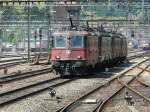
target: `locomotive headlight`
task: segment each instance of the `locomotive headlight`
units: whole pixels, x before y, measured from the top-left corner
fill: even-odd
[[[82,56],[77,56],[77,59],[82,59]]]
[[[60,56],[56,56],[56,59],[60,59]]]

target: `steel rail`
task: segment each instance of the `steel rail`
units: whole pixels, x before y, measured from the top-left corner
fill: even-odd
[[[6,63],[0,64],[0,70],[6,68],[4,67],[9,67],[20,64],[21,63],[26,63],[28,61],[24,60],[19,60],[21,61],[15,61]]]
[[[100,89],[106,85],[104,84],[95,89],[80,97],[74,101],[70,103],[66,106],[61,108],[62,109],[60,109],[55,112],[69,112],[74,105],[79,104],[80,100],[84,99],[85,98],[94,92],[98,91]]]
[[[124,72],[115,77],[114,77],[111,79],[106,83],[102,85],[100,85],[100,86],[85,94],[72,102],[68,104],[64,107],[56,111],[57,112],[69,112],[72,108],[73,106],[79,104],[80,100],[81,100],[87,97],[91,94],[97,91],[106,85],[110,83],[119,77],[121,77],[128,72],[133,69],[137,67],[136,66],[145,62],[150,59],[150,58],[147,59],[137,64],[131,68]],[[100,104],[101,106],[104,102],[100,103],[99,104],[96,108],[95,110],[94,108],[94,112],[99,106]]]
[[[16,73],[13,75],[9,75],[1,77],[0,78],[0,83],[5,83],[17,80],[21,80],[22,79],[31,77],[42,74],[47,73],[52,71],[51,68],[47,68],[42,70],[37,70],[23,73]],[[11,66],[15,64],[13,63],[11,64],[8,65]],[[18,63],[17,61],[16,65]],[[7,67],[9,66],[4,66]],[[28,74],[30,75],[27,75]]]
[[[132,89],[127,87],[129,86],[126,86],[132,82],[132,81],[136,79],[136,76],[138,76],[142,74],[145,70],[146,68],[147,70],[148,65],[147,68],[146,66],[144,70],[143,70],[134,77],[128,82],[127,83],[127,84],[122,83],[124,82],[121,83],[119,79],[121,78],[119,77],[117,78],[118,82],[122,84],[122,87],[116,92],[109,97],[104,101],[103,102],[100,106],[99,104],[99,108],[94,112],[101,112],[106,104],[111,100],[109,99],[112,99],[114,97],[122,90],[126,87],[129,89],[132,91]],[[134,91],[132,92],[134,92],[141,97],[145,99],[146,98],[146,99],[149,103],[150,101],[148,98],[144,97],[139,93]],[[145,62],[144,60],[143,64]],[[141,62],[141,64],[142,64],[142,63]],[[136,65],[136,67],[137,67],[137,66]]]
[[[132,56],[126,57],[129,59],[127,60],[131,60],[135,58],[136,58],[147,55],[150,55],[150,52],[148,50],[147,52],[143,52]]]
[[[28,58],[23,58],[25,59],[17,59],[16,61],[14,60],[6,60],[2,62],[7,62],[5,63],[0,63],[0,70],[6,68],[4,67],[8,68],[6,67],[11,67],[15,65],[21,64],[22,63],[26,63],[28,61],[26,59]],[[45,58],[41,58],[43,59],[39,59],[41,60],[45,60]]]
[[[140,83],[146,87],[149,87],[150,89],[150,85],[149,85],[142,81],[137,77],[136,76],[136,80]],[[150,72],[150,71],[139,66],[136,67],[142,70],[145,70],[146,72]],[[147,68],[150,66],[150,64],[149,64]]]
[[[51,68],[45,68],[47,69],[33,71],[22,73],[17,74],[19,73],[17,73],[13,75],[9,75],[1,77],[0,78],[0,83],[4,83],[13,81],[18,80],[25,78],[31,77],[36,75],[41,74],[47,73],[52,71]],[[18,64],[18,62],[14,63],[15,62],[5,65],[2,67],[0,69],[4,69],[4,67],[15,66],[13,65]],[[20,61],[19,62],[20,64]],[[30,75],[27,75],[28,74]]]
[[[20,64],[21,63],[25,63],[28,61],[26,59],[28,58],[24,58],[22,59],[17,59],[7,60],[7,63],[5,64],[6,63],[0,64],[0,69],[4,69],[5,67],[9,67]],[[139,57],[143,55],[149,54],[149,52],[144,52],[146,53],[139,54],[132,56],[128,57],[128,60],[131,60],[135,58]],[[6,62],[4,60],[2,61],[0,61],[1,62]],[[16,61],[15,62],[15,60],[16,60]],[[11,62],[8,62],[9,61]]]
[[[150,89],[150,85],[149,85],[144,82],[140,80],[136,77],[136,80],[140,83],[146,87],[149,87]]]
[[[28,58],[15,58],[17,59],[12,59],[4,60],[0,60],[0,63],[7,62],[16,61],[20,60],[24,60]]]
[[[0,84],[8,83],[9,81],[9,83],[13,81],[19,80],[32,77],[35,76],[44,75],[42,74],[48,73],[53,71],[51,70],[53,69],[49,68],[44,69],[46,68],[39,70],[29,71],[21,73],[16,73],[12,75],[8,75],[1,77],[0,78]]]
[[[15,57],[23,57],[21,55],[17,55],[7,54],[2,54],[1,56],[0,54],[0,58],[5,58],[8,57],[6,58]]]
[[[119,83],[123,85],[130,90],[136,94],[150,103],[150,98],[147,97],[143,95],[139,92],[135,90],[127,84],[123,83],[120,79],[118,79]],[[134,80],[136,79],[135,77]]]
[[[0,106],[3,106],[13,102],[21,99],[28,96],[33,95],[35,94],[46,90],[50,87],[57,87],[63,85],[72,81],[77,80],[75,79],[66,79],[62,80],[62,78],[60,81],[60,77],[56,77],[56,78],[46,80],[39,82],[23,87],[19,88],[9,91],[2,93],[0,93]]]
[[[14,65],[18,65],[17,64],[28,62],[25,60],[28,58],[18,58],[16,59],[4,60],[0,60],[0,69],[4,69],[6,67],[10,67]]]
[[[144,69],[138,66],[139,69],[143,70]],[[150,71],[146,69],[145,71],[150,73]]]
[[[103,107],[104,109],[104,104],[105,106],[108,101],[109,103],[109,100],[113,98],[115,96],[122,90],[126,87],[126,86],[122,84],[123,85],[118,91],[113,94],[111,95],[113,96],[111,96],[102,103],[101,104],[96,107],[98,108],[95,108],[93,112],[98,112],[102,111]],[[144,69],[141,69],[143,70],[139,73],[128,82],[126,83],[129,84],[137,78],[137,76],[141,75],[148,67],[149,66],[145,67]],[[120,76],[117,78],[117,79],[119,83],[121,82],[119,82],[120,80],[119,81]],[[141,63],[136,66],[137,67],[141,64],[143,63]],[[147,101],[149,99],[145,97]],[[147,60],[146,60],[147,62],[150,58]],[[143,64],[145,62],[144,60]],[[135,93],[138,94],[140,93]],[[122,76],[121,75],[121,77],[122,77]],[[122,83],[123,83],[123,82],[122,81]]]

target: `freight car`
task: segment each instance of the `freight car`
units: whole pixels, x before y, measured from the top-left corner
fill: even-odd
[[[51,50],[51,57],[52,67],[56,72],[56,74],[60,74],[60,76],[71,75],[82,75],[86,72],[89,72],[89,70],[98,69],[100,68],[109,66],[115,63],[120,63],[124,61],[126,59],[127,55],[127,40],[123,35],[104,31],[94,30],[91,31],[87,30],[79,30],[75,29],[77,30],[71,30],[54,32],[53,35],[53,46]]]

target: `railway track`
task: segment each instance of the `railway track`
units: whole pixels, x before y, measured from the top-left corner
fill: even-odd
[[[50,87],[55,87],[60,86],[62,85],[70,82],[75,80],[77,79],[60,79],[60,77],[55,77],[57,78],[49,79],[42,81],[32,84],[30,84],[30,85],[19,88],[9,91],[2,93],[0,93],[0,106],[3,106],[13,102],[21,99],[28,96],[41,92],[48,89]]]
[[[27,62],[27,58],[18,58],[20,59],[16,59],[4,60],[0,60],[0,69],[4,69],[6,66],[6,68],[11,67],[15,65],[16,65],[20,64],[25,63]],[[137,54],[132,56],[128,56],[128,60],[131,60],[135,58],[141,57],[141,56],[149,54],[149,52],[143,52],[145,53]],[[45,60],[45,58],[40,59],[43,60]]]
[[[3,69],[5,67],[10,67],[14,65],[17,65],[18,64],[27,62],[27,58],[20,58],[22,59],[17,59],[5,60],[1,60],[0,63],[3,63],[1,64],[0,65],[0,69]],[[135,54],[137,55],[128,56],[128,60],[131,60],[135,58],[141,57],[141,56],[149,54],[149,52],[143,52],[145,53]],[[45,58],[40,59],[43,60],[45,60]]]
[[[136,76],[136,81],[142,84],[143,86],[148,87],[150,88],[150,85],[147,84],[141,80],[140,81],[139,75],[137,78]],[[137,66],[139,69],[144,70],[143,68],[138,66]],[[150,73],[150,71],[147,69],[145,69],[146,72]]]
[[[136,77],[136,80],[143,85],[143,86],[148,87],[150,88],[150,85],[147,84]]]
[[[83,111],[82,112],[86,111],[87,112],[87,111],[92,112],[97,112],[101,111],[102,108],[104,104],[108,101],[118,93],[124,88],[126,87],[121,85],[123,84],[118,83],[117,79],[118,77],[122,77],[130,71],[136,68],[137,68],[138,65],[144,63],[150,59],[146,59],[148,60],[145,60],[139,63],[133,67],[123,73],[118,76],[115,77],[111,79],[106,83],[103,83],[105,84],[99,86],[98,88],[94,89],[86,94],[75,100],[64,107],[56,111],[59,112],[79,112]],[[147,68],[144,69],[138,73],[136,74],[142,74],[145,70]],[[128,83],[132,82],[133,78],[130,77],[128,81]],[[108,93],[108,95],[103,94],[105,93]]]
[[[26,86],[19,88],[9,91],[2,93],[0,93],[0,98],[1,98],[0,102],[0,106],[7,105],[9,103],[16,101],[20,99],[34,94],[48,89],[50,86],[53,87],[60,86],[64,84],[68,83],[75,80],[76,79],[70,79],[72,80],[66,79],[61,79],[61,81],[59,77],[56,78],[52,79],[50,79],[36,83]],[[24,79],[25,77],[29,77],[36,76],[39,72],[38,73],[34,73],[34,74],[31,73],[30,75],[24,74],[23,74],[19,76],[16,73],[16,77],[15,74],[13,77],[9,76],[7,78],[7,76],[2,78],[2,80],[0,77],[0,83],[6,83],[4,82],[14,81],[20,79]],[[51,69],[47,70],[47,71],[51,71],[49,70]],[[106,84],[102,85],[105,86],[105,85]],[[100,101],[99,103],[101,103]],[[46,73],[46,70],[45,71]]]
[[[138,96],[140,97],[149,103],[150,103],[150,99],[147,97],[143,95],[139,92],[136,90],[135,90],[129,86],[132,82],[136,80],[138,76],[139,77],[141,74],[142,76],[142,73],[146,71],[146,69],[150,66],[148,65],[143,69],[141,69],[143,70],[136,75],[137,76],[132,77],[132,79],[131,79],[125,83],[125,82],[121,80],[121,77],[119,77],[117,78],[118,82],[123,86],[121,88],[109,97],[104,101],[103,102],[96,110],[95,112],[100,112],[106,107],[107,107],[108,102],[109,104],[109,100],[111,103],[111,99],[119,94],[120,91],[121,93],[121,89],[122,91],[125,87],[126,88],[134,93]],[[143,84],[143,82],[139,82],[142,84]]]
[[[0,61],[0,63],[7,62],[18,61],[23,60],[27,60],[27,58],[20,57],[17,57],[13,58],[2,58]]]
[[[132,53],[141,52],[144,50],[140,49],[135,49],[137,50],[134,49],[132,50],[128,50],[128,53]]]
[[[144,94],[146,93],[140,93],[142,92],[146,92],[144,91],[143,90],[147,88],[149,90],[150,89],[150,85],[141,80],[140,81],[140,77],[142,74],[138,75],[137,75],[132,82],[133,83],[127,84],[123,82],[119,79],[118,80],[122,85],[126,85],[127,87],[126,88],[130,89],[139,95],[143,97],[145,97]],[[138,68],[139,68],[143,71],[147,72],[147,69],[150,65],[149,63],[149,66],[148,64],[146,68],[142,68],[142,70],[139,66]],[[147,97],[148,101],[150,101],[149,97],[148,99]],[[142,91],[140,90],[141,88],[142,90]],[[143,88],[144,86],[144,89]],[[137,90],[134,90],[135,89]]]
[[[0,54],[0,57],[4,58],[8,57],[6,58],[17,57],[27,57],[28,53],[22,52],[15,53],[13,52],[2,52],[2,54]],[[40,52],[31,52],[31,56],[30,54],[31,57],[36,55],[34,54],[36,53],[37,54],[41,53]],[[41,54],[43,55],[41,56],[46,56],[50,53],[46,52],[42,52]]]
[[[130,85],[131,85],[131,82],[125,83],[118,78],[119,83],[121,84],[129,90],[133,92],[137,95],[139,96],[150,103],[150,99],[147,97],[143,95],[142,96],[142,92],[141,94],[138,90],[133,89]],[[150,86],[149,86],[143,82],[141,80],[139,83],[145,86],[150,87]],[[135,81],[136,78],[134,77],[132,80],[132,82]],[[137,74],[140,75],[142,74]]]
[[[22,57],[26,55],[15,54],[15,53],[2,53],[2,54],[0,54],[0,58],[12,58],[12,57]],[[27,56],[27,55],[26,56]]]
[[[2,63],[0,65],[0,70],[5,68],[6,66],[6,68],[11,67],[15,65],[17,65],[22,64],[28,62],[25,60],[18,60],[20,61],[15,61]]]
[[[27,62],[27,59],[21,59],[23,58],[19,59],[7,60],[0,61],[0,70],[5,68],[6,66],[6,68],[11,67],[15,65],[17,65],[22,64]],[[39,60],[46,60],[46,58],[42,58]]]
[[[133,55],[127,56],[128,61],[129,60],[133,60],[134,58],[138,58],[143,56],[150,55],[150,51],[144,51],[136,54],[135,52],[135,55]]]
[[[9,75],[2,77],[0,77],[0,83],[3,83],[17,80],[30,77],[34,76],[39,74],[39,75],[43,73],[47,73],[51,71],[51,68],[47,68],[42,70],[33,71],[22,73],[17,73],[13,75]],[[12,62],[2,65],[4,66],[0,68],[2,68],[10,66],[14,66],[16,64],[27,61],[25,60],[20,61],[22,60],[20,60],[16,62]]]
[[[21,73],[17,73],[13,74],[0,77],[0,84],[2,84],[14,81],[24,79],[31,77],[42,75],[46,73],[52,72],[52,70],[49,66],[48,68],[46,68],[39,70],[30,71]]]

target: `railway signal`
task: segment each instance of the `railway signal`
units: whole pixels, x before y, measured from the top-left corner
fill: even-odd
[[[37,30],[35,30],[34,33],[34,37],[37,38]]]
[[[42,39],[42,28],[39,28],[39,35]]]
[[[35,44],[35,48],[36,50],[36,46],[37,34],[37,30],[35,30],[34,33]]]
[[[40,42],[40,52],[41,54],[41,50],[42,40],[42,28],[39,28],[39,32]]]
[[[131,37],[132,37],[136,36],[134,35],[134,31],[132,29],[131,33]]]
[[[40,54],[41,54],[42,42],[42,28],[39,28],[39,32],[40,42]]]

